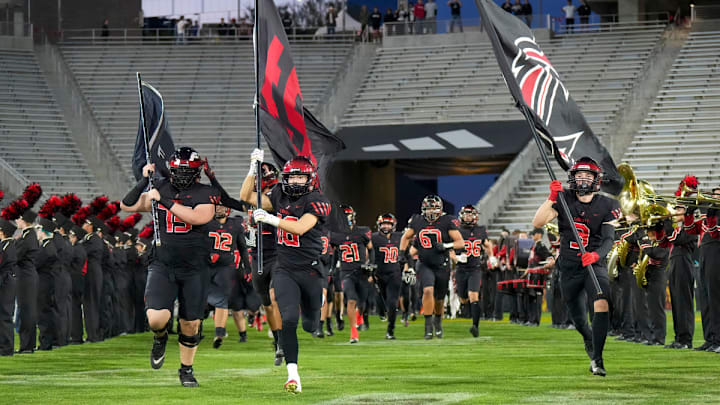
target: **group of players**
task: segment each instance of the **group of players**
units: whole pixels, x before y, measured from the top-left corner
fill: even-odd
[[[153,180],[154,165],[147,165],[138,184],[117,205],[101,200],[82,208],[69,197],[45,204],[36,219],[22,199],[5,208],[0,221],[3,327],[13,316],[7,293],[17,277],[17,301],[22,353],[36,348],[29,338],[28,313],[24,276],[30,262],[40,276],[34,299],[40,306],[40,349],[81,341],[83,322],[89,342],[120,334],[144,331],[148,325],[154,336],[150,359],[152,368],[162,368],[175,301],[178,305],[179,378],[184,387],[198,386],[192,367],[201,336],[201,321],[213,307],[215,328],[213,347],[219,348],[227,336],[225,325],[231,309],[243,341],[246,325],[242,316],[243,309],[255,313],[261,304],[274,339],[276,366],[286,361],[288,376],[284,389],[295,394],[302,390],[297,368],[298,354],[297,325],[318,337],[332,334],[333,317],[339,330],[344,328],[343,308],[346,304],[351,343],[357,343],[366,319],[369,292],[376,287],[387,318],[386,339],[395,339],[396,314],[400,305],[404,323],[419,305],[425,321],[424,339],[443,338],[442,321],[452,273],[457,294],[472,318],[471,334],[477,338],[480,318],[502,318],[502,299],[490,299],[498,273],[492,269],[512,270],[512,248],[505,239],[489,241],[484,227],[477,225],[477,213],[472,205],[463,207],[456,218],[443,212],[442,199],[428,195],[402,234],[396,231],[397,219],[389,213],[378,216],[376,232],[356,224],[354,209],[341,205],[344,230],[330,229],[331,204],[321,192],[314,164],[305,157],[292,158],[280,171],[265,161],[262,150],[254,150],[239,201],[227,195],[197,151],[187,147],[178,149],[168,162],[169,178]],[[648,288],[643,292],[646,305],[636,298],[633,307],[647,309],[647,318],[638,310],[628,310],[628,295],[641,296],[621,281],[611,285],[604,262],[614,242],[617,223],[622,216],[617,201],[598,194],[603,172],[592,159],[582,158],[569,170],[568,193],[559,181],[551,182],[551,196],[536,212],[529,264],[554,268],[552,308],[566,311],[569,319],[552,323],[562,328],[570,325],[582,335],[592,374],[604,376],[603,348],[612,322],[613,329],[621,329],[627,341],[631,330],[653,344],[664,340],[664,317],[658,313],[661,278],[669,245],[675,246],[669,262],[676,340],[670,347],[681,348],[691,345],[683,300],[689,266],[680,246],[695,242],[682,236],[705,228],[717,240],[713,211],[696,223],[688,210],[683,226],[674,229],[668,220],[642,235],[636,230],[618,235],[645,250],[658,272],[648,271]],[[512,302],[511,321],[539,325],[542,297],[533,293]],[[134,227],[138,217],[126,221],[112,220],[118,208],[131,213],[157,211],[157,235],[147,228],[138,234]],[[541,245],[542,227],[557,217],[559,232],[552,252]],[[12,326],[3,328],[0,348],[12,354]],[[83,295],[77,303],[74,284],[66,294],[66,279],[84,279]],[[231,208],[241,209],[254,205],[248,220],[229,216]],[[572,214],[568,218],[557,201],[562,191]],[[706,348],[718,347],[711,326]],[[578,231],[585,253],[581,255],[572,227]],[[256,176],[261,176],[261,198],[255,192]],[[213,185],[199,183],[203,170]],[[143,290],[144,317],[137,298]],[[108,324],[102,324],[102,312],[110,314]],[[587,267],[592,265],[597,285],[593,281]],[[19,238],[14,241],[15,226],[20,227]],[[589,309],[593,327],[587,323]],[[56,325],[50,334],[46,325]]]

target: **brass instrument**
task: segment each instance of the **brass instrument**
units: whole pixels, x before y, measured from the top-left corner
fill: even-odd
[[[720,208],[720,199],[710,196],[698,189],[698,190],[693,189],[684,184],[683,183],[680,196],[670,195],[655,195],[652,197],[654,201],[662,203],[698,207],[710,206],[714,208]],[[693,193],[695,193],[694,198],[689,195]]]
[[[612,280],[618,277],[618,262],[619,254],[618,252],[620,247],[621,241],[616,241],[613,246],[608,255],[607,263],[608,275]]]
[[[648,283],[646,276],[646,274],[649,262],[649,257],[647,254],[643,254],[642,258],[638,262],[633,269],[633,273],[636,279],[636,283],[639,288],[645,288]]]
[[[624,177],[625,181],[623,188],[617,198],[620,204],[621,211],[625,217],[632,213],[636,213],[638,208],[637,204],[638,198],[638,183],[632,168],[629,164],[624,162],[619,164],[617,168],[618,172]]]
[[[557,237],[559,238],[560,237],[559,228],[557,224],[555,223],[549,222],[551,223],[547,223],[544,227],[548,234],[552,234]]]

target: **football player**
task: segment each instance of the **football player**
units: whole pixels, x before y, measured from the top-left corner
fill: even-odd
[[[395,217],[391,212],[378,216],[377,223],[377,232],[372,234],[371,242],[374,249],[375,264],[377,265],[377,269],[375,273],[376,281],[385,304],[388,324],[386,334],[386,338],[391,340],[395,339],[394,331],[397,311],[397,307],[402,281],[402,269],[399,262],[399,254],[400,240],[402,236],[401,232],[396,232],[397,221]]]
[[[621,215],[619,203],[614,199],[598,194],[602,178],[602,170],[594,160],[588,157],[583,157],[576,161],[568,172],[568,186],[569,192],[564,195],[572,217],[568,218],[558,202],[558,194],[563,191],[563,184],[557,180],[551,181],[549,198],[538,209],[533,220],[533,227],[541,228],[557,217],[561,239],[560,254],[556,264],[560,274],[563,299],[566,303],[571,317],[577,330],[583,337],[586,351],[591,360],[590,371],[595,375],[606,376],[603,359],[603,350],[609,326],[608,302],[610,291],[608,272],[606,268],[606,257],[614,242],[615,224]],[[587,323],[587,315],[583,301],[583,290],[593,299],[594,316],[591,330]],[[587,268],[591,264],[601,289],[600,295],[596,290]],[[579,247],[572,230],[576,228],[586,252],[581,257]]]
[[[340,270],[342,277],[342,289],[347,298],[347,311],[351,329],[350,343],[357,343],[359,338],[357,325],[358,313],[362,314],[371,287],[365,270],[372,254],[371,232],[369,228],[356,226],[356,213],[350,205],[341,205],[339,209],[342,209],[349,228],[349,232],[331,232],[330,242],[337,250],[341,265]]]
[[[463,304],[470,302],[472,321],[470,332],[474,337],[479,337],[478,327],[481,314],[480,301],[480,291],[482,274],[481,269],[482,261],[488,247],[486,227],[477,225],[478,213],[473,205],[464,205],[458,215],[461,225],[459,229],[464,241],[464,248],[456,251],[456,259],[457,263],[455,275],[457,286],[457,292]]]
[[[178,298],[180,327],[178,337],[181,365],[178,373],[183,387],[197,387],[198,383],[194,376],[193,360],[200,341],[199,328],[207,302],[208,258],[210,251],[206,224],[212,220],[215,214],[215,206],[221,197],[215,188],[200,183],[200,179],[203,163],[198,153],[190,147],[181,147],[173,153],[168,163],[170,178],[156,181],[155,188],[143,193],[155,168],[152,163],[143,167],[143,178],[123,199],[121,209],[130,212],[149,212],[153,201],[158,202],[159,231],[160,245],[156,247],[149,265],[145,297],[148,323],[155,336],[150,359],[152,368],[159,369],[164,364],[166,344],[168,339],[167,325],[170,318],[174,300]]]
[[[307,332],[312,333],[318,321],[322,304],[321,264],[319,260],[323,247],[322,239],[325,223],[332,206],[319,190],[319,183],[315,166],[308,158],[299,156],[290,160],[284,165],[281,175],[281,183],[273,186],[269,195],[262,194],[262,207],[253,212],[254,220],[277,228],[277,263],[273,271],[273,285],[282,321],[282,326],[280,342],[283,348],[288,372],[288,378],[284,386],[285,390],[292,393],[301,393],[301,381],[297,370],[298,352],[297,327],[301,309],[303,316],[303,329]],[[258,163],[263,160],[264,152],[256,148],[251,155],[251,168],[241,188],[241,199],[252,204],[257,202],[257,194],[253,191]],[[277,213],[272,215],[268,211]]]
[[[459,230],[459,221],[452,216],[444,213],[442,200],[437,195],[428,195],[423,199],[420,215],[414,215],[409,222],[408,227],[401,240],[400,250],[401,254],[401,263],[408,262],[404,253],[417,234],[417,247],[419,259],[417,265],[419,278],[422,290],[422,304],[425,321],[425,339],[432,339],[434,328],[436,337],[442,338],[443,334],[442,325],[442,318],[444,310],[444,298],[448,291],[450,273],[449,264],[449,249],[460,249],[464,247],[464,241]]]

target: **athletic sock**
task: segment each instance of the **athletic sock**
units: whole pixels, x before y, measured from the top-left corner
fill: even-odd
[[[226,328],[222,327],[216,327],[215,330],[215,336],[217,337],[224,338],[226,334]]]
[[[274,343],[277,347],[278,343],[279,335],[278,330],[273,330],[272,332]]]
[[[319,323],[319,329],[321,332],[324,328],[324,322],[322,319]]]
[[[480,308],[479,301],[474,301],[476,302],[471,302],[470,305],[472,317],[473,326],[477,327],[479,322],[480,314]]]
[[[288,376],[288,380],[295,380],[296,382],[300,382],[299,374],[298,373],[297,368],[297,364],[295,363],[288,363],[287,366]]]
[[[247,331],[243,331],[239,332],[240,337],[246,337],[247,335]]]
[[[432,331],[433,326],[432,323],[433,319],[433,315],[424,315],[425,321],[425,328],[426,334],[428,331]]]
[[[342,319],[341,315],[340,317],[340,312],[337,308],[335,311],[335,315],[337,323],[340,323]]]
[[[609,312],[596,312],[592,324],[593,355],[593,360],[601,360],[607,335],[609,324]]]
[[[184,370],[192,369],[193,366],[191,365],[186,365],[181,363],[181,369]]]

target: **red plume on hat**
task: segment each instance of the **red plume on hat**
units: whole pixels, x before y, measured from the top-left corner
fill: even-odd
[[[134,227],[137,223],[137,222],[141,220],[142,216],[143,215],[139,213],[135,213],[125,218],[120,226],[120,231],[125,232]]]
[[[111,202],[113,203],[108,203],[98,214],[97,212],[97,217],[102,220],[105,221],[107,220],[116,214],[119,210],[119,202]]]
[[[73,214],[79,210],[82,205],[81,199],[75,194],[69,193],[62,197],[62,202],[59,208],[60,213],[61,213],[66,217],[70,218]]]
[[[106,224],[112,233],[113,233],[118,230],[122,223],[121,219],[117,216],[116,215],[111,217],[106,221]]]
[[[139,238],[151,239],[153,237],[154,231],[153,223],[151,222],[144,227],[144,228],[138,235]]]
[[[4,193],[1,189],[0,192],[0,200],[1,202],[4,197]]]
[[[92,215],[96,215],[98,214],[106,207],[109,200],[108,197],[104,196],[99,196],[94,199],[90,204],[91,212]]]
[[[84,206],[77,210],[77,212],[72,216],[71,220],[78,226],[82,226],[85,222],[88,217],[88,216],[92,215],[92,208],[89,206]]]
[[[38,216],[49,219],[52,219],[55,213],[60,207],[62,200],[57,196],[53,195],[43,204],[38,213]]]
[[[0,216],[4,219],[9,221],[14,220],[20,218],[23,214],[29,207],[28,203],[23,199],[18,199],[9,204],[9,205],[0,212]]]
[[[36,183],[32,183],[26,187],[21,197],[21,198],[27,202],[29,208],[33,207],[40,198],[42,194],[42,189],[40,185]]]
[[[680,183],[676,192],[675,191],[675,196],[679,196],[681,195],[683,190],[683,186],[686,186],[691,189],[696,190],[699,184],[698,180],[695,176],[687,175]]]

